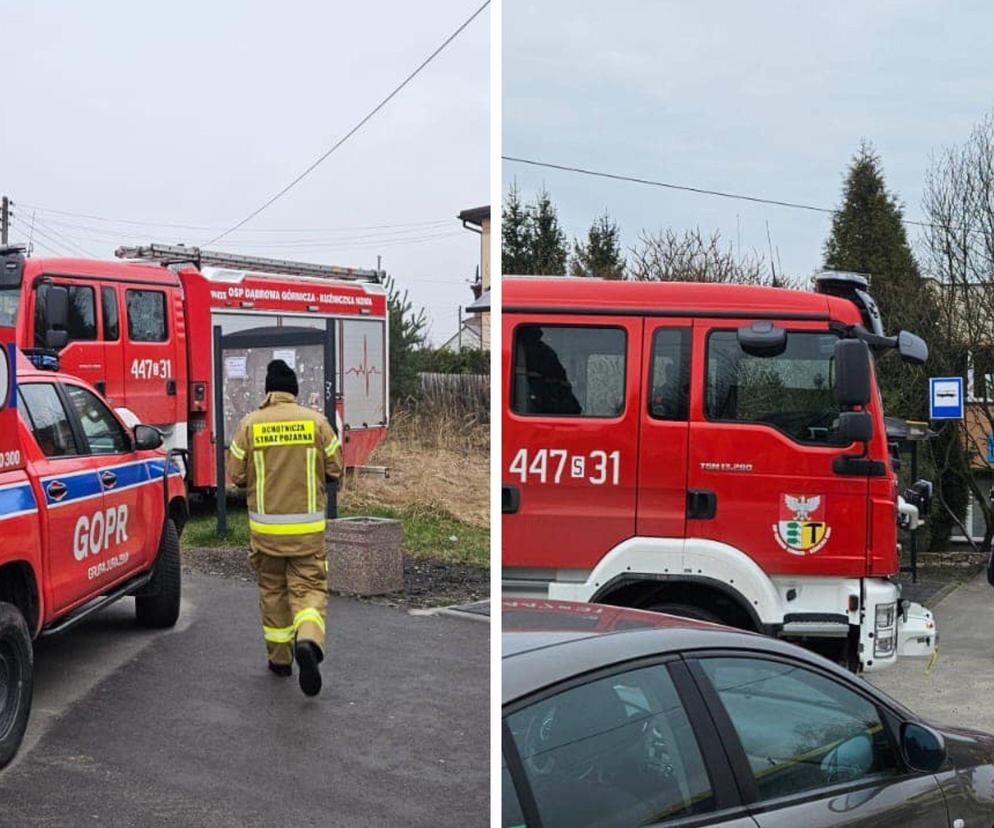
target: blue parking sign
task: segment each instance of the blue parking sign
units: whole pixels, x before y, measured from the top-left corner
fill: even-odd
[[[963,419],[964,411],[963,377],[934,377],[929,379],[930,399],[930,420],[957,419]]]

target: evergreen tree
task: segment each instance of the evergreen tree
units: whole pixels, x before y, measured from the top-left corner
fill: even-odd
[[[871,293],[879,307],[887,335],[905,328],[923,337],[931,348],[930,364],[944,362],[954,345],[946,342],[938,322],[940,317],[933,292],[928,289],[909,245],[903,220],[903,208],[895,196],[887,190],[880,160],[869,143],[863,141],[852,160],[843,187],[843,203],[833,219],[831,233],[824,247],[824,269],[860,272],[869,276]],[[928,416],[928,370],[903,364],[894,353],[885,353],[877,360],[876,371],[886,414],[912,420],[925,420]],[[962,518],[966,507],[966,490],[953,474],[945,474],[937,483],[947,505]],[[942,543],[948,536],[952,521],[940,507],[932,513],[930,531],[932,544]],[[962,453],[959,434],[948,428],[931,448],[944,456]]]
[[[501,268],[503,274],[528,275],[533,274],[533,229],[530,209],[522,202],[520,192],[515,182],[511,184],[502,207],[502,261]]]
[[[419,393],[417,351],[425,345],[427,330],[427,320],[424,308],[415,310],[406,290],[402,294],[392,276],[387,276],[385,282],[389,315],[389,370],[391,407],[401,407]]]
[[[529,209],[532,237],[531,247],[533,255],[531,273],[535,275],[565,275],[568,250],[565,235],[559,223],[556,209],[547,190],[543,189],[537,194],[535,203]]]
[[[597,277],[607,279],[623,279],[625,271],[625,258],[621,248],[619,227],[606,212],[590,226],[586,243],[574,240],[571,264],[572,275],[584,277]]]

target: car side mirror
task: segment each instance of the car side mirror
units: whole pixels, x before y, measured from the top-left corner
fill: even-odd
[[[840,413],[837,432],[840,442],[848,443],[857,442],[867,443],[873,438],[873,422],[870,413],[865,411],[848,411]]]
[[[897,342],[898,352],[903,361],[912,364],[919,365],[923,365],[927,362],[928,354],[928,347],[924,340],[916,335],[907,331],[903,330],[898,333]]]
[[[914,770],[925,773],[934,773],[941,768],[946,758],[946,751],[942,735],[928,726],[915,722],[906,722],[901,725],[900,734],[900,742],[902,754],[908,766]]]
[[[68,342],[69,335],[65,329],[68,322],[69,304],[69,292],[64,286],[50,285],[45,293],[45,319],[46,323],[45,338],[45,344],[47,348],[57,350],[65,346]]]
[[[133,432],[136,450],[154,450],[160,448],[163,444],[163,435],[161,431],[155,427],[143,424],[135,425]]]
[[[738,343],[743,352],[751,356],[765,358],[779,356],[785,351],[787,344],[787,333],[785,329],[775,326],[772,322],[761,320],[754,322],[750,325],[741,327],[737,330]]]
[[[868,346],[860,339],[840,339],[835,346],[834,356],[836,375],[835,391],[837,404],[843,409],[867,405],[871,397],[871,377]]]

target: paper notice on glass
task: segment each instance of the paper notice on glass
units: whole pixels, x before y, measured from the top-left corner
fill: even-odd
[[[225,377],[228,379],[241,379],[247,377],[247,356],[227,356],[224,360]]]
[[[291,370],[296,370],[296,351],[293,349],[281,349],[273,351],[273,360],[283,360]]]

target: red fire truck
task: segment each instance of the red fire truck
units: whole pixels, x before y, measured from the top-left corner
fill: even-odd
[[[163,436],[149,425],[127,426],[89,384],[59,371],[49,355],[33,355],[54,370],[42,370],[32,365],[14,346],[12,303],[0,304],[0,531],[4,540],[0,548],[0,768],[12,760],[23,738],[30,712],[33,681],[33,638],[67,630],[91,613],[124,596],[135,595],[137,622],[148,627],[171,627],[180,611],[180,569],[179,534],[188,515],[180,467],[160,449]],[[12,261],[0,250],[0,284],[13,276],[4,266]]]
[[[561,278],[506,278],[503,283],[503,573],[505,594],[598,602],[675,613],[804,641],[857,669],[873,670],[894,662],[898,655],[930,655],[938,635],[930,611],[900,599],[897,509],[913,525],[922,519],[931,489],[923,481],[900,498],[871,357],[895,349],[907,362],[922,363],[928,355],[924,341],[907,332],[887,338],[865,280],[854,273],[819,276],[815,292],[709,284],[618,282]]]
[[[154,425],[164,433],[167,448],[188,451],[190,488],[211,489],[217,485],[216,447],[219,424],[229,436],[239,418],[262,400],[266,362],[273,358],[284,358],[298,374],[302,403],[325,411],[342,432],[347,465],[363,464],[388,427],[387,303],[380,272],[208,252],[182,246],[151,245],[117,250],[117,257],[134,261],[25,258],[0,289],[0,306],[18,307],[17,342],[21,347],[58,350],[62,370],[93,384],[129,422]],[[55,329],[47,315],[47,296],[67,292],[70,308],[64,331]]]

